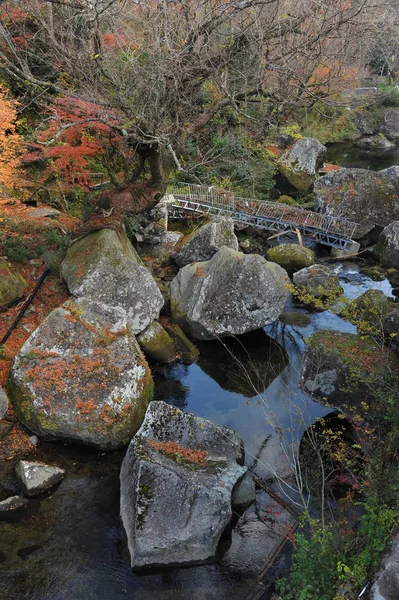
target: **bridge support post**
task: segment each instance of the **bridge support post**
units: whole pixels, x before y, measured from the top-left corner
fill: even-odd
[[[357,255],[359,251],[360,247],[359,243],[353,240],[350,241],[350,242],[344,250],[339,249],[335,248],[332,248],[331,252],[331,256],[335,258],[339,258],[344,257],[350,255]]]

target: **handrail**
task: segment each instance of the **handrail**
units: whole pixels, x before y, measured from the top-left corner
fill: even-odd
[[[229,190],[224,190],[217,187],[181,182],[167,186],[167,194],[183,197],[184,200],[201,201],[211,205],[229,209],[235,212],[251,214],[255,216],[274,217],[290,224],[310,228],[352,239],[357,227],[356,223],[343,218],[330,216],[305,210],[300,207],[295,207],[268,201],[237,196]]]

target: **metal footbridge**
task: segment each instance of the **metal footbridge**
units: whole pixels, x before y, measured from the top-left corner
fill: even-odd
[[[230,217],[237,223],[243,225],[250,225],[258,228],[283,234],[295,230],[299,230],[303,236],[312,236],[317,242],[339,250],[350,251],[357,224],[345,219],[329,216],[275,202],[269,202],[235,196],[231,191],[200,185],[179,182],[168,186],[166,193],[171,197],[170,201],[173,208],[196,212],[204,214],[226,216]]]

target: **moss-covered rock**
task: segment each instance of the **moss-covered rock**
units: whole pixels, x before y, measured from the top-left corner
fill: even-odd
[[[158,322],[154,321],[150,326],[137,337],[140,347],[145,351],[146,355],[160,363],[165,364],[169,364],[177,359],[176,354],[175,345],[172,338]]]
[[[385,316],[395,307],[381,290],[369,289],[360,296],[349,303],[349,305],[342,310],[342,315],[358,326],[359,333],[366,334],[376,334],[382,330]]]
[[[322,165],[327,149],[317,140],[313,138],[302,138],[295,143],[278,161],[278,167],[281,173],[298,191],[307,192],[312,186],[316,178],[319,169]]]
[[[296,206],[297,204],[297,202],[291,196],[285,195],[281,195],[276,201],[277,203],[284,204],[290,206]]]
[[[382,281],[386,279],[386,275],[383,269],[377,265],[373,265],[369,266],[363,266],[360,268],[360,272],[368,276],[369,277],[374,281]]]
[[[302,361],[300,385],[303,391],[319,401],[341,405],[356,402],[369,401],[388,384],[392,384],[392,372],[398,372],[399,360],[391,350],[383,347],[371,338],[328,330],[323,330],[315,333],[308,339]]]
[[[23,288],[26,284],[23,278],[19,275],[13,272],[8,265],[7,261],[0,259],[0,311],[5,309],[10,306],[23,297]]]
[[[282,245],[275,246],[269,249],[266,254],[267,260],[278,264],[286,270],[290,274],[303,268],[311,266],[315,263],[315,256],[313,250],[294,244],[280,244]]]
[[[183,363],[187,365],[191,364],[198,359],[199,353],[198,349],[188,338],[183,331],[177,324],[173,323],[165,323],[164,328],[170,337],[174,340],[178,353]]]
[[[52,439],[64,439],[87,444],[103,449],[113,449],[126,445],[140,426],[147,406],[152,397],[153,383],[149,368],[133,335],[128,329],[126,315],[123,310],[82,299],[78,301],[69,301],[62,307],[52,311],[26,342],[14,360],[8,386],[11,402],[21,422],[38,435]]]
[[[103,229],[94,232],[75,242],[71,245],[61,266],[61,271],[69,290],[74,296],[79,298],[84,297],[125,311],[129,325],[135,334],[139,333],[149,326],[154,319],[158,318],[163,302],[162,294],[150,272],[145,268],[123,230],[119,232],[109,229]]]
[[[293,277],[294,286],[293,295],[303,303],[316,308],[323,309],[328,308],[339,296],[343,294],[343,290],[340,285],[338,275],[331,269],[325,265],[315,264],[296,272]]]

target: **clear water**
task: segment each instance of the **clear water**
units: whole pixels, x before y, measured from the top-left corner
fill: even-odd
[[[326,162],[336,164],[348,168],[360,168],[378,171],[385,169],[393,165],[399,164],[399,144],[387,150],[375,149],[371,150],[357,147],[354,142],[345,142],[343,143],[331,144],[327,146]]]
[[[148,575],[135,575],[130,570],[123,530],[119,518],[119,469],[124,452],[102,453],[83,447],[58,444],[41,444],[36,457],[64,467],[68,475],[51,498],[31,501],[31,515],[17,523],[0,523],[0,569],[1,575],[0,598],[6,600],[121,600],[127,598],[137,600],[245,600],[254,582],[216,565],[170,570]],[[251,395],[246,382],[237,377],[237,363],[213,343],[201,344],[202,357],[198,364],[187,366],[179,364],[156,374],[156,399],[173,403],[184,409],[238,430],[245,441],[248,465],[252,463],[262,444],[274,431],[269,422],[271,413],[282,429],[299,438],[307,425],[330,410],[313,402],[300,391],[298,386],[301,357],[306,337],[323,328],[355,333],[355,328],[329,311],[309,314],[311,321],[305,328],[276,323],[253,336],[244,337],[248,354],[236,348],[235,352],[246,366],[252,361],[265,375],[261,395]],[[392,295],[388,281],[376,282],[359,273],[356,265],[336,265],[347,296],[353,298],[370,288],[381,289],[388,295]],[[16,492],[13,474],[4,463],[0,468],[0,490],[3,498]],[[286,310],[308,312],[289,304]],[[218,364],[217,371],[211,365]]]

